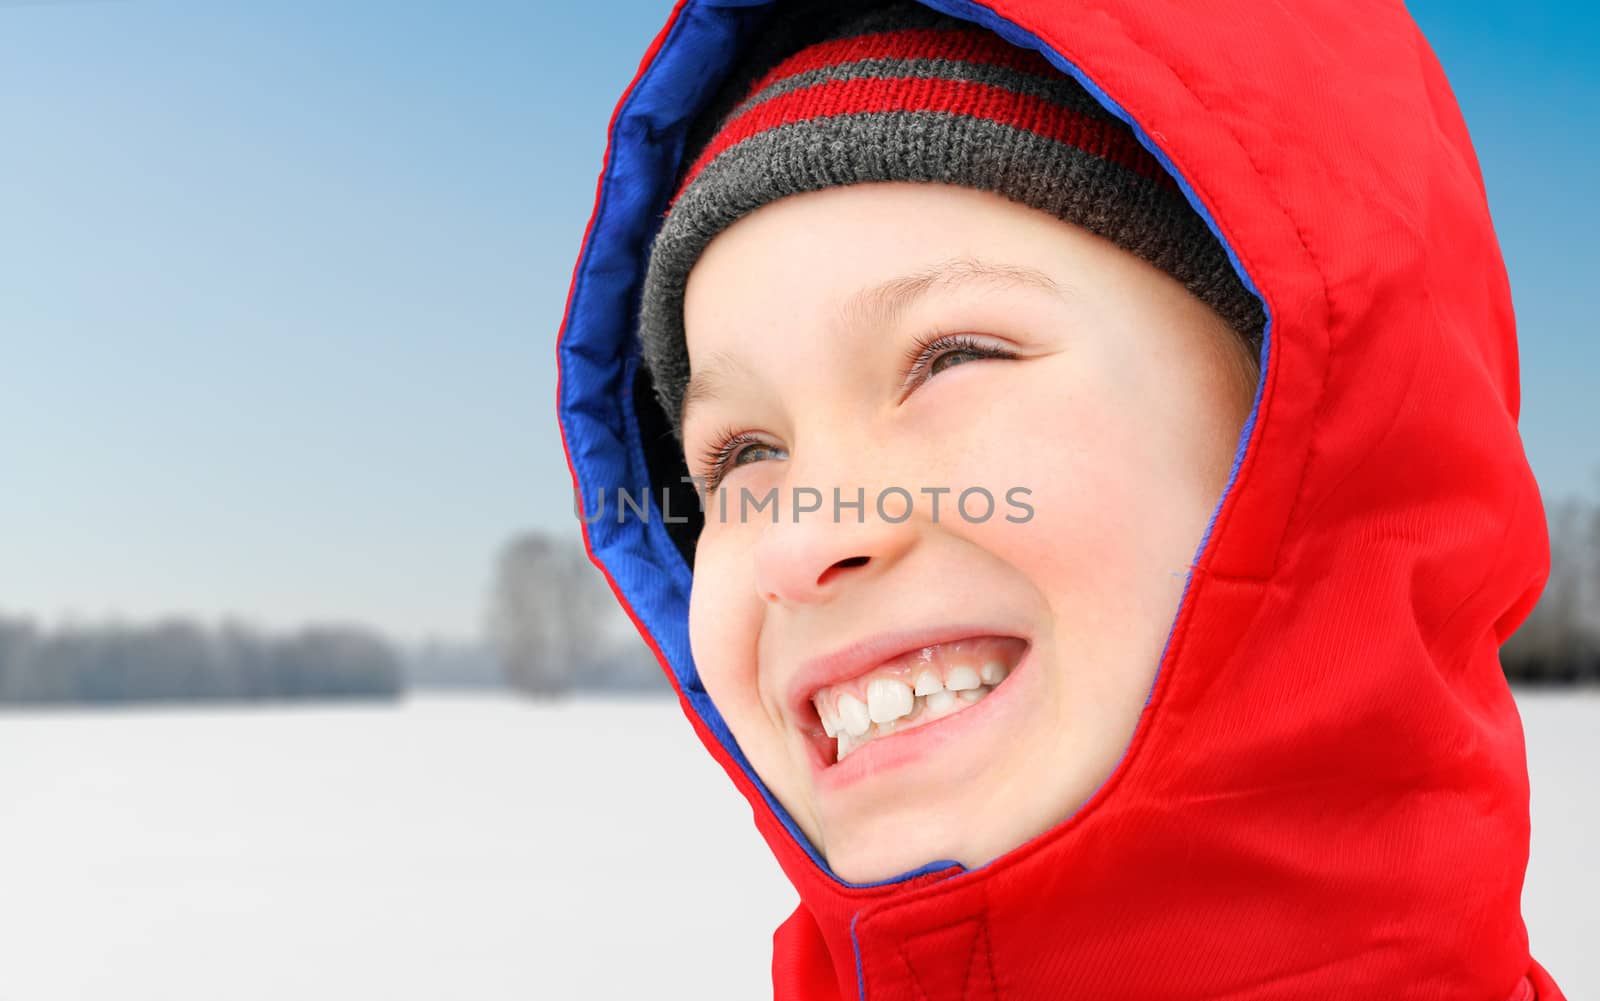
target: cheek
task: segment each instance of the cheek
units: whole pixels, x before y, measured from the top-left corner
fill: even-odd
[[[1182,443],[1167,423],[1127,401],[1119,387],[1073,386],[1068,379],[1054,393],[1020,393],[1021,404],[1007,408],[1004,430],[988,420],[990,446],[968,453],[971,478],[998,485],[999,515],[984,525],[962,526],[974,541],[1027,576],[1057,614],[1066,642],[1080,645],[1079,652],[1090,655],[1139,653],[1169,627],[1184,577],[1215,499],[1204,497]],[[1025,514],[1004,502],[1006,488],[1022,486],[1030,491],[1022,498],[1034,511],[1026,522],[1010,523],[1003,516]]]
[[[730,723],[758,704],[755,647],[760,617],[748,557],[741,561],[731,538],[714,543],[702,542],[697,551],[689,608],[689,630],[691,650],[704,687]]]
[[[1126,576],[1149,499],[1136,469],[1128,463],[1132,443],[1122,429],[1091,410],[1060,402],[1022,418],[1032,430],[995,446],[975,458],[972,476],[977,482],[997,484],[998,517],[973,528],[983,531],[985,544],[1013,564],[1038,576],[1044,589],[1084,586],[1094,581]],[[1005,501],[1011,488],[1019,488],[1013,496],[1030,507],[1031,513]],[[1027,519],[1019,522],[1007,521],[1005,515]]]

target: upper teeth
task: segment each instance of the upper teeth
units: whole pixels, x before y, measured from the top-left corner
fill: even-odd
[[[868,707],[850,693],[844,693],[839,696],[837,705],[839,725],[852,736],[863,736],[872,724]]]
[[[952,668],[947,675],[944,682],[944,687],[952,691],[959,691],[979,688],[982,683],[978,672],[971,667],[963,665]]]
[[[972,663],[953,663],[944,669],[943,677],[933,665],[918,667],[914,678],[907,678],[905,668],[870,677],[865,685],[865,700],[842,685],[821,690],[813,697],[824,731],[829,738],[838,738],[837,757],[841,760],[854,748],[897,727],[895,721],[914,716],[919,722],[945,715],[977,701],[1007,677],[1009,669],[999,653],[986,654],[977,667]]]
[[[914,696],[911,688],[903,682],[894,679],[880,678],[871,681],[868,686],[867,698],[868,714],[873,722],[881,723],[888,722],[909,714],[914,707]]]

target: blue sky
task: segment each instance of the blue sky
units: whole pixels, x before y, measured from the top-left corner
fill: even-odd
[[[0,610],[59,620],[237,614],[272,627],[335,619],[368,622],[405,639],[476,634],[496,547],[524,527],[572,532],[570,484],[554,419],[553,345],[615,102],[671,6],[666,0],[571,4],[497,2],[55,3],[0,1],[0,349]],[[1547,497],[1600,488],[1599,341],[1593,334],[1595,199],[1592,131],[1600,88],[1596,16],[1576,4],[1428,2],[1409,5],[1449,71],[1477,145],[1512,280],[1522,338],[1524,441]]]

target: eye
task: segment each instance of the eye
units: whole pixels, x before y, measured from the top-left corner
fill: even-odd
[[[906,393],[954,365],[965,363],[974,359],[1018,357],[1014,351],[986,342],[969,334],[958,333],[915,338],[905,356],[906,371],[901,384],[902,394]]]
[[[732,468],[746,464],[745,460],[764,452],[771,453],[780,458],[786,457],[786,450],[763,441],[751,432],[727,429],[714,436],[711,444],[701,454],[701,475],[705,481],[704,490],[708,493],[715,490]]]

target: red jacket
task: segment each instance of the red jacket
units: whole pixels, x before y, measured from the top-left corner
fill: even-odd
[[[1189,581],[1147,707],[1117,769],[1085,806],[1057,827],[980,869],[949,866],[866,887],[835,878],[753,772],[699,684],[687,643],[688,566],[664,519],[605,518],[583,526],[588,549],[661,661],[698,736],[752,805],[756,822],[801,901],[773,938],[776,997],[857,1001],[1346,998],[1559,1001],[1564,995],[1532,958],[1519,906],[1529,842],[1528,784],[1521,722],[1497,653],[1541,594],[1550,557],[1541,500],[1518,434],[1519,362],[1510,293],[1473,148],[1443,71],[1401,3],[1369,0],[1066,0],[1014,2],[925,1],[1042,52],[1132,125],[1221,237],[1269,313],[1265,373],[1236,464]],[[559,341],[559,420],[579,496],[666,480],[661,433],[638,386],[633,323],[646,254],[682,154],[684,126],[762,19],[763,0],[684,0],[650,47],[617,110]]]

